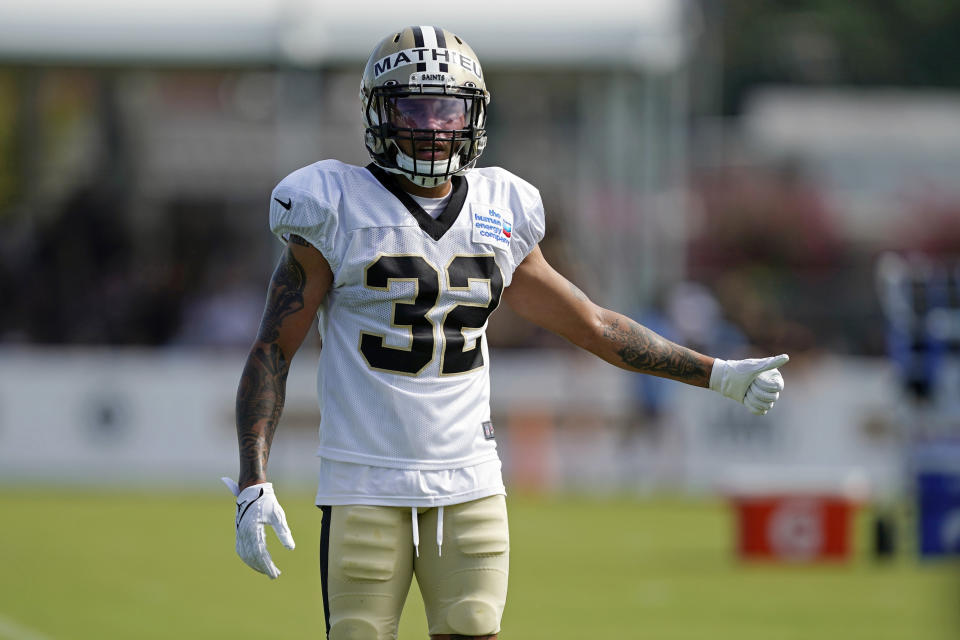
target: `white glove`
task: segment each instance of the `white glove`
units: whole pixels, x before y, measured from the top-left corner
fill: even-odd
[[[715,359],[710,379],[709,388],[725,396],[743,404],[755,415],[764,415],[772,408],[784,386],[783,378],[777,368],[788,362],[790,358],[786,353],[777,356],[757,359],[729,360]]]
[[[273,563],[267,547],[264,523],[272,526],[284,548],[295,549],[295,543],[287,523],[284,512],[277,500],[271,483],[263,483],[250,486],[239,492],[238,484],[231,479],[223,476],[222,480],[236,497],[237,502],[236,525],[236,550],[241,559],[250,567],[275,579],[282,573]]]

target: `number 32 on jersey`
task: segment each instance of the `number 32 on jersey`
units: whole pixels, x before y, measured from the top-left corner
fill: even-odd
[[[416,255],[381,255],[365,269],[365,287],[387,292],[398,282],[414,282],[414,296],[393,301],[392,327],[408,328],[411,336],[409,347],[396,347],[385,345],[385,335],[362,331],[360,337],[360,351],[371,368],[406,375],[417,375],[433,361],[435,348],[434,321],[430,319],[430,312],[436,308],[442,290],[440,272],[423,257]],[[446,291],[470,291],[473,283],[487,283],[488,295],[483,299],[449,305],[443,316],[442,325],[441,376],[465,373],[484,366],[481,344],[482,336],[478,337],[473,347],[465,349],[464,329],[483,327],[489,316],[498,305],[503,288],[503,277],[493,255],[457,255],[447,264],[443,278]]]

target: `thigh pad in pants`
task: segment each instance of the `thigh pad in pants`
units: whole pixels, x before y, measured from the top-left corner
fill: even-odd
[[[326,553],[328,569],[322,580],[328,606],[329,640],[378,640],[396,637],[399,619],[413,574],[412,541],[409,510],[395,507],[365,506],[333,506],[331,510],[328,548],[320,552]]]
[[[416,575],[425,604],[430,634],[456,634],[474,636],[498,633],[506,598],[508,573],[509,543],[507,516],[504,496],[498,495],[444,508],[444,532],[442,549],[438,549],[435,536],[429,535],[437,528],[438,509],[430,509],[420,516],[421,543],[419,557],[415,562]]]

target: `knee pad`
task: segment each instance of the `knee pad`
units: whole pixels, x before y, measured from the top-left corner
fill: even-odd
[[[328,638],[330,640],[378,640],[378,631],[374,625],[368,621],[356,618],[345,618],[335,622],[331,626]]]
[[[468,636],[480,636],[493,634],[499,632],[499,616],[497,608],[493,604],[477,599],[469,599],[457,602],[448,609],[447,618],[447,623],[456,634]]]

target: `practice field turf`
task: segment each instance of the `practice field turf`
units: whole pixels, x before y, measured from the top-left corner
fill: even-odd
[[[956,563],[921,563],[907,553],[887,565],[873,562],[860,539],[856,556],[845,565],[801,567],[743,565],[734,559],[732,521],[727,505],[711,501],[509,497],[512,536],[510,594],[501,636],[506,640],[609,638],[772,640],[854,639],[875,640],[956,640],[960,635],[960,568]],[[282,549],[271,532],[271,550],[284,575],[274,582],[246,568],[233,553],[233,502],[224,494],[113,493],[46,491],[8,487],[0,494],[0,638],[30,639],[323,638],[323,622],[317,564],[320,517],[308,494],[279,492],[298,545],[294,552]],[[414,586],[399,637],[426,639],[425,623]],[[856,524],[862,539],[866,522]]]

